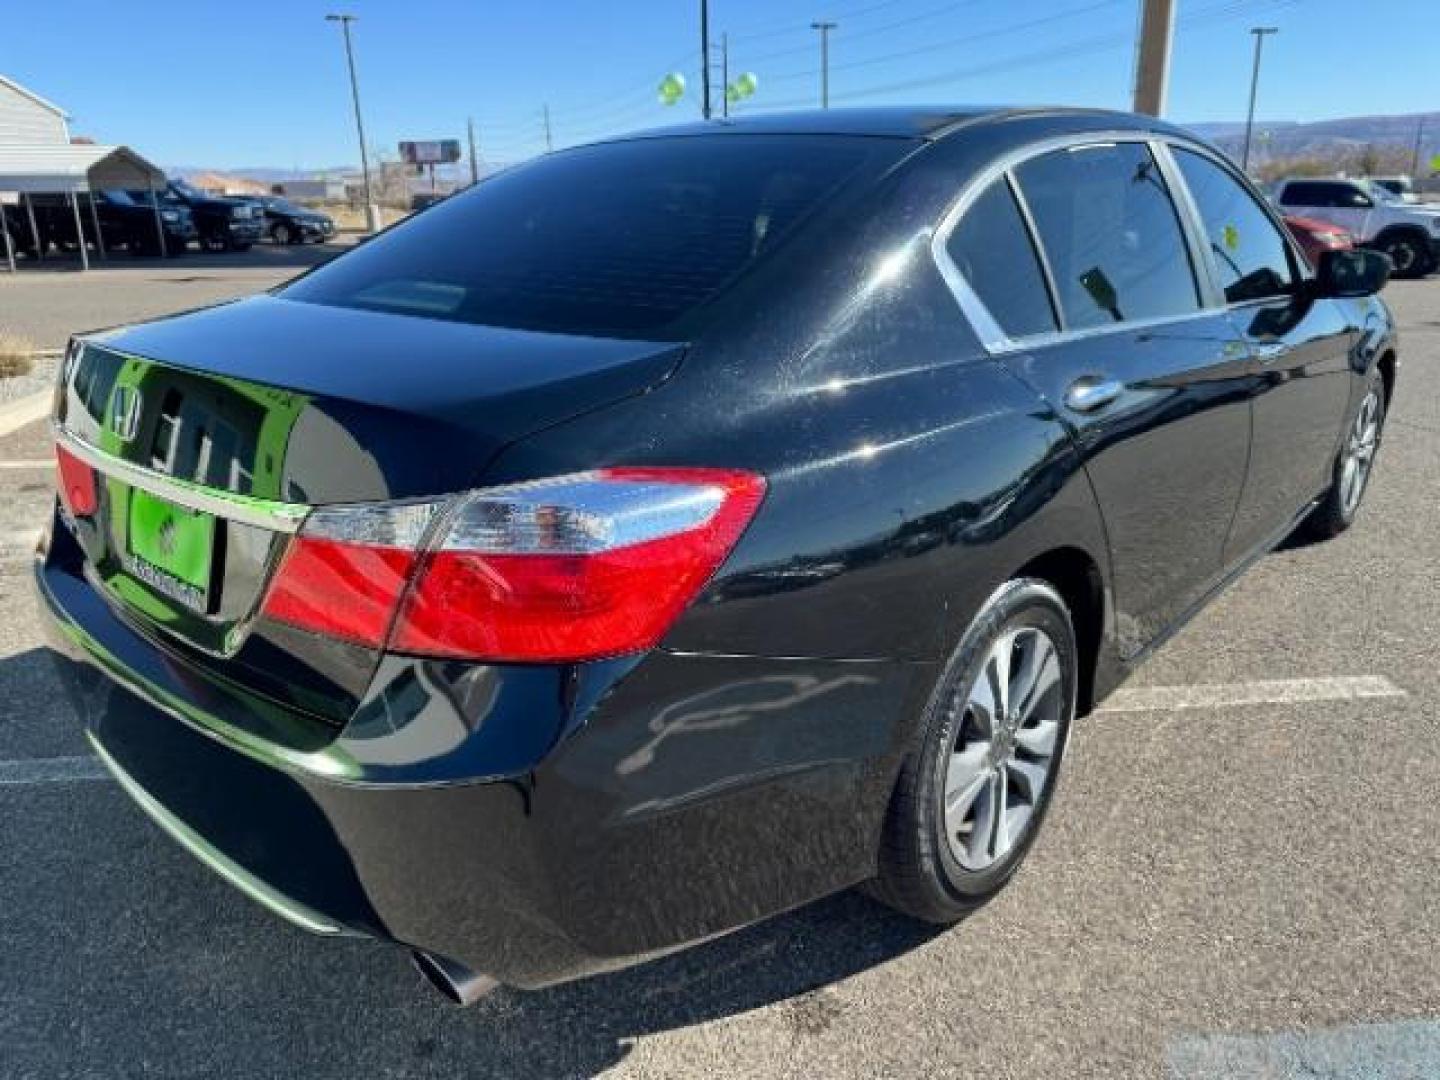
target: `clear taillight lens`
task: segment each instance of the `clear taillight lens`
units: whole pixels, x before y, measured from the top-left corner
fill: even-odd
[[[728,470],[628,467],[468,493],[448,502],[326,509],[314,513],[288,551],[265,600],[265,613],[271,618],[350,641],[409,654],[507,661],[578,661],[635,652],[654,646],[727,557],[763,498],[764,480],[753,474]]]

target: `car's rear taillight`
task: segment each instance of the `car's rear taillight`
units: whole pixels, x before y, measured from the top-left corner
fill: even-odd
[[[507,661],[565,662],[619,655],[652,647],[706,583],[736,543],[764,496],[764,480],[753,474],[728,470],[626,467],[468,493],[447,502],[321,509],[308,519],[279,568],[263,607],[269,617],[331,636],[407,654]]]
[[[58,443],[55,448],[57,463],[57,488],[67,510],[73,517],[89,517],[94,515],[98,508],[98,495],[94,470],[88,465]]]

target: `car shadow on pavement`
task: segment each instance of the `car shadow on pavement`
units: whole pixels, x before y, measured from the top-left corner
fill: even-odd
[[[815,1033],[843,1021],[844,1005],[825,988],[919,948],[941,932],[850,891],[637,967],[534,992],[502,987],[468,1010],[450,1006],[424,982],[402,949],[365,941],[314,938],[274,918],[209,872],[153,826],[112,781],[65,780],[0,784],[0,914],[0,1044],[22,1075],[277,1076],[329,1077],[392,1076],[590,1076],[627,1058],[638,1037],[680,1029],[774,1005],[785,1038]],[[0,687],[25,714],[0,725],[0,760],[84,754],[76,720],[55,685],[47,650],[35,648],[0,661]]]

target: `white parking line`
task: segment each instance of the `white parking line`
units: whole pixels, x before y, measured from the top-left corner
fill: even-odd
[[[1381,676],[1270,680],[1225,684],[1132,688],[1117,690],[1095,713],[1124,713],[1330,701],[1406,697],[1406,692]],[[0,761],[0,787],[112,779],[99,761],[92,756]]]
[[[1407,693],[1382,676],[1263,680],[1223,684],[1121,688],[1096,709],[1096,713],[1119,713],[1161,711],[1312,702],[1404,697]]]
[[[20,460],[0,461],[0,470],[28,470],[55,469],[55,463],[54,459],[30,459],[26,460]]]
[[[92,781],[113,779],[97,757],[83,756],[20,760],[0,761],[0,787],[37,785],[51,783]]]

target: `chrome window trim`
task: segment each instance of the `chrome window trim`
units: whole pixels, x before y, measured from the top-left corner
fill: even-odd
[[[946,210],[931,236],[931,258],[987,354],[1000,355],[1098,336],[1148,329],[1186,321],[1208,314],[1225,313],[1254,302],[1225,303],[1206,247],[1196,247],[1197,231],[1204,227],[1170,152],[1171,148],[1188,149],[1215,162],[1234,178],[1235,170],[1223,157],[1200,142],[1175,135],[1124,129],[1075,133],[1038,140],[1000,156],[971,178]],[[1076,329],[1063,329],[1063,314],[1057,313],[1059,330],[1012,339],[1000,326],[948,254],[948,242],[959,221],[991,183],[1003,177],[1013,192],[1021,192],[1012,170],[1030,159],[1055,151],[1123,144],[1144,143],[1158,162],[1172,195],[1199,292],[1199,308],[1192,312]],[[1274,210],[1259,196],[1247,181],[1238,181],[1269,218],[1285,240],[1297,281],[1306,279],[1305,261],[1296,257],[1296,244]],[[1058,299],[1048,278],[1048,264],[1026,213],[1021,211],[1051,296],[1051,306],[1058,309]]]
[[[52,421],[52,430],[56,444],[102,474],[185,508],[215,515],[230,521],[288,534],[297,532],[312,508],[308,504],[282,502],[217,490],[193,482],[172,477],[124,460],[97,448],[81,439],[57,421]]]

